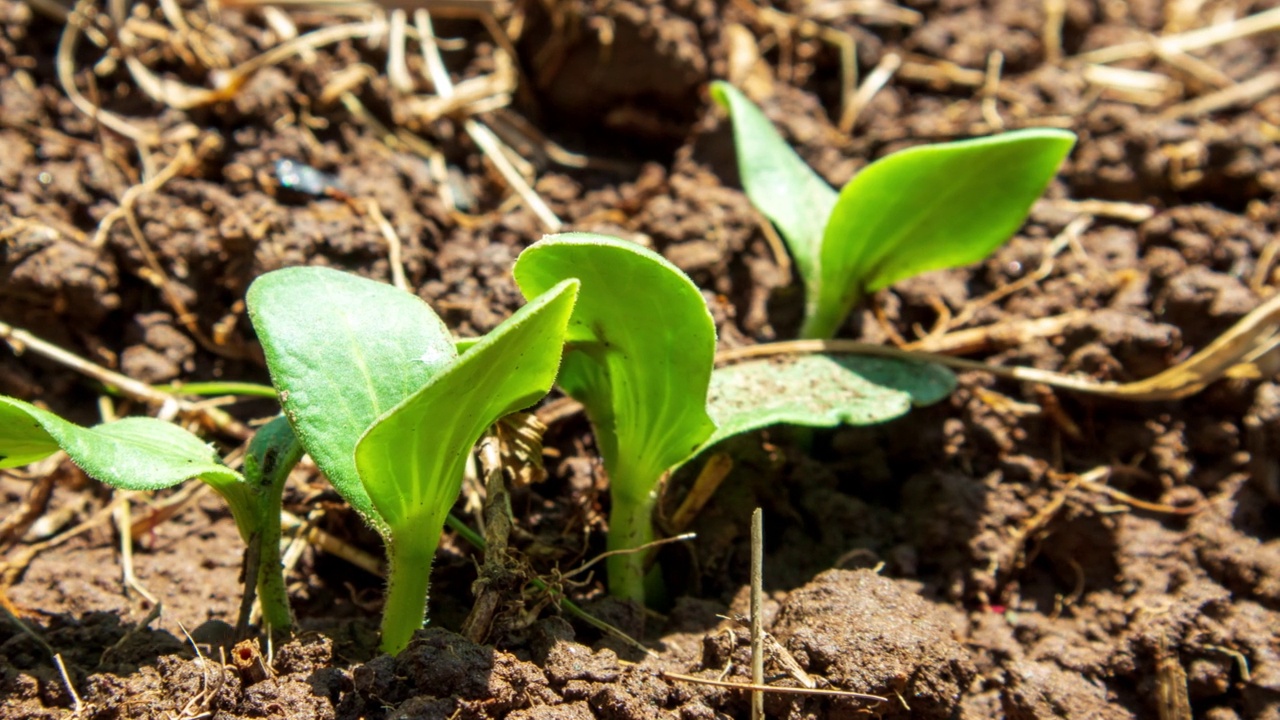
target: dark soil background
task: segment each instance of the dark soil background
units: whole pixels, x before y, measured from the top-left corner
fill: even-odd
[[[514,490],[518,556],[594,614],[646,640],[649,656],[564,614],[540,592],[508,596],[486,646],[453,635],[470,606],[478,556],[448,532],[433,571],[431,626],[397,659],[374,653],[381,581],[329,550],[306,547],[289,580],[302,631],[295,641],[263,650],[270,677],[250,672],[257,650],[228,643],[240,596],[241,546],[230,516],[211,493],[197,493],[142,533],[131,556],[138,581],[162,606],[125,585],[113,496],[63,460],[0,474],[4,596],[67,668],[64,680],[45,647],[10,622],[0,623],[0,716],[8,718],[746,718],[747,693],[661,678],[659,670],[746,682],[748,635],[729,615],[745,613],[750,509],[765,508],[768,627],[782,649],[769,654],[771,681],[886,695],[889,703],[770,693],[765,708],[775,718],[1280,718],[1280,386],[1275,379],[1222,381],[1186,401],[1135,404],[1031,387],[968,371],[950,399],[883,426],[820,432],[800,439],[780,430],[734,441],[735,469],[693,526],[698,539],[660,553],[675,604],[643,616],[604,598],[599,580],[559,584],[558,577],[601,550],[608,493],[585,419],[571,414],[550,423],[546,481]],[[536,139],[514,148],[531,163],[537,193],[568,228],[615,234],[656,248],[704,287],[725,348],[794,336],[801,295],[740,189],[727,122],[705,93],[708,80],[727,77],[747,89],[808,161],[836,185],[873,159],[911,144],[1040,125],[1072,128],[1081,140],[1021,233],[982,265],[907,281],[867,301],[840,333],[875,342],[913,341],[936,327],[988,326],[1082,310],[1060,333],[985,346],[978,358],[1125,381],[1151,376],[1201,348],[1276,291],[1280,116],[1278,37],[1270,31],[1152,56],[1142,41],[1270,11],[1275,3],[1209,0],[786,2],[769,11],[743,0],[527,2],[497,14],[516,41],[519,86],[503,109],[590,163],[539,152]],[[57,73],[64,24],[23,1],[0,0],[0,320],[145,383],[267,379],[241,300],[254,276],[290,264],[323,264],[389,280],[388,239],[359,202],[374,198],[401,243],[407,282],[463,336],[487,332],[521,302],[508,272],[516,255],[547,229],[473,143],[459,114],[425,117],[387,77],[387,43],[349,38],[262,69],[224,101],[183,110],[144,94],[124,60],[131,55],[170,81],[211,88],[218,73],[280,44],[286,32],[272,14],[179,2],[184,30],[149,2],[130,5],[135,32],[127,38],[84,31],[68,60],[79,94],[140,130],[142,142],[75,107]],[[0,354],[0,389],[90,424],[101,419],[98,384],[14,344]],[[306,462],[293,476],[286,505],[346,546],[377,558],[379,545]],[[454,80],[494,78],[504,56],[479,21],[462,18],[437,23]],[[843,130],[841,47],[851,48],[859,79],[893,55],[898,69]],[[275,161],[293,158],[336,176],[344,191],[316,197],[279,187]],[[133,519],[154,517],[176,494],[129,499]],[[1100,67],[1083,54],[1136,42],[1136,54]],[[432,98],[413,42],[408,53],[417,98]],[[304,11],[291,16],[303,33],[341,20]],[[244,421],[272,413],[260,400],[227,407]],[[413,131],[438,154],[429,161],[394,131]],[[365,66],[345,105],[333,88]],[[666,505],[675,507],[690,478],[675,478]],[[118,414],[149,408],[114,398]],[[456,511],[474,517],[474,489]]]

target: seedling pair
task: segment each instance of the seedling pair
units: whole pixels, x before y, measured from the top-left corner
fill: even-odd
[[[1017,231],[1075,143],[1074,133],[1055,129],[1027,129],[977,139],[915,147],[886,156],[863,169],[837,193],[786,144],[761,111],[737,89],[722,81],[711,85],[712,96],[730,111],[742,183],[752,203],[780,229],[806,290],[805,316],[800,334],[805,338],[831,338],[854,306],[867,294],[926,271],[955,267],[982,260]]]

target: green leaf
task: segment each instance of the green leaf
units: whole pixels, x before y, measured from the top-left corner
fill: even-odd
[[[740,91],[726,82],[716,81],[710,85],[711,96],[730,112],[741,180],[746,194],[756,208],[776,226],[783,237],[806,287],[807,297],[816,297],[823,236],[837,197],[836,191],[804,162],[782,138],[762,112]]]
[[[830,337],[861,296],[923,272],[974,263],[984,258],[1019,229],[1036,199],[1040,197],[1074,144],[1075,136],[1066,130],[1028,129],[982,138],[912,148],[886,156],[863,169],[841,191],[825,229],[819,261],[818,300],[823,317],[816,321],[806,320],[805,337]]]
[[[610,481],[611,505],[609,545],[612,549],[640,547],[652,538],[652,513],[658,482],[665,472],[691,455],[715,429],[704,405],[715,352],[715,327],[699,289],[679,270],[657,254],[631,243],[599,235],[575,234],[552,235],[526,249],[517,260],[513,274],[525,297],[533,297],[566,278],[580,278],[582,285],[568,332],[568,344],[558,384],[587,408]],[[639,553],[610,557],[610,591],[642,603],[644,596],[644,557]]]
[[[443,526],[444,516],[459,494],[463,464],[483,431],[503,416],[534,404],[550,390],[559,369],[566,325],[577,294],[578,283],[570,279],[541,294],[467,350],[465,354],[405,400],[381,416],[357,442],[355,460],[361,478],[380,515],[395,532],[423,523]]]
[[[503,416],[537,402],[550,390],[560,365],[567,324],[577,296],[578,281],[566,279],[540,295],[468,349],[462,356],[405,400],[379,418],[357,442],[354,461],[373,504],[390,529],[391,582],[384,613],[383,650],[394,653],[403,648],[424,619],[427,582],[431,559],[449,510],[458,497],[469,452],[486,428]]]
[[[715,428],[706,412],[705,399],[715,352],[715,327],[700,291],[684,273],[654,252],[620,239],[584,233],[552,235],[526,249],[518,258],[513,273],[525,297],[533,297],[566,278],[580,278],[582,285],[568,333],[568,346],[558,385],[584,404],[593,423],[612,484],[635,480],[646,486],[620,488],[625,495],[645,496],[662,473],[690,455]]]
[[[354,459],[357,441],[375,420],[418,390],[457,357],[451,336],[440,319],[422,299],[388,285],[331,269],[308,267],[278,270],[259,277],[250,287],[247,297],[249,313],[263,347],[271,377],[300,442],[345,499],[373,526],[385,534],[386,528],[359,478]]]
[[[905,414],[913,407],[932,404],[948,396],[955,386],[955,377],[951,371],[939,365],[889,358],[848,355],[820,355],[816,354],[753,360],[718,369],[712,375],[708,408],[719,427],[705,447],[735,435],[779,424],[788,424],[815,427],[833,427],[841,424],[866,425],[883,422]]]
[[[152,418],[128,418],[86,429],[28,403],[9,397],[0,398],[0,468],[22,466],[46,457],[61,448],[91,477],[111,486],[127,490],[146,491],[170,487],[199,476],[215,486],[240,483],[240,475],[221,463],[215,451],[195,435],[173,424]]]

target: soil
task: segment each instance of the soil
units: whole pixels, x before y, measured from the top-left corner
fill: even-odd
[[[562,612],[542,593],[508,596],[485,645],[454,634],[470,607],[479,556],[448,532],[433,569],[431,623],[397,658],[375,653],[380,579],[325,550],[308,547],[289,577],[300,633],[269,647],[234,641],[242,549],[230,516],[212,493],[199,494],[138,538],[131,559],[142,593],[124,583],[111,494],[63,460],[0,474],[4,593],[35,636],[0,622],[0,716],[7,718],[747,718],[748,693],[664,677],[664,672],[746,683],[751,665],[745,615],[750,510],[764,507],[769,682],[878,694],[888,701],[768,693],[765,712],[775,718],[1280,718],[1280,379],[1225,380],[1184,401],[1140,404],[1059,393],[966,371],[949,400],[882,425],[796,435],[779,429],[731,441],[735,469],[693,526],[697,539],[659,553],[673,603],[645,615],[606,598],[597,579],[559,585],[592,614],[644,639],[649,655]],[[741,1],[520,3],[519,86],[510,106],[550,139],[594,161],[572,169],[535,155],[536,191],[568,228],[615,234],[658,249],[703,287],[725,348],[795,336],[802,296],[739,187],[728,124],[704,91],[708,80],[729,77],[750,91],[808,162],[837,186],[875,158],[909,145],[1040,124],[1071,128],[1081,140],[1020,233],[982,264],[905,281],[863,303],[840,333],[877,343],[914,338],[967,308],[974,327],[1089,310],[1058,335],[984,348],[982,359],[1126,381],[1153,375],[1202,347],[1275,292],[1280,173],[1280,96],[1270,94],[1207,110],[1180,104],[1280,70],[1274,33],[1237,38],[1163,60],[1140,58],[1115,63],[1157,91],[1102,84],[1046,43],[1046,3],[905,0],[911,25],[870,3],[859,12],[788,1],[775,16]],[[513,258],[545,231],[535,213],[516,199],[454,117],[421,123],[392,101],[385,46],[349,39],[261,70],[226,101],[182,111],[144,94],[120,58],[81,38],[71,63],[81,94],[165,141],[147,151],[75,107],[57,73],[62,24],[18,0],[0,0],[0,320],[146,383],[268,379],[241,301],[252,278],[285,265],[330,265],[384,280],[392,273],[386,237],[347,197],[376,200],[400,240],[406,280],[461,336],[487,332],[522,302],[509,274]],[[531,572],[553,580],[602,550],[608,491],[586,420],[570,414],[547,431],[547,481],[513,489],[516,552]],[[133,37],[140,58],[167,78],[198,86],[281,41],[269,15],[180,2],[189,35]],[[1060,53],[1070,56],[1271,9],[1270,2],[1064,2]],[[37,401],[82,423],[99,419],[99,387],[79,373],[31,353],[0,352],[0,393]],[[380,546],[307,462],[292,476],[286,506],[338,539],[376,557]],[[363,62],[372,72],[352,93],[383,126],[413,128],[445,158],[448,183],[411,149],[323,95],[337,75]],[[907,61],[841,133],[840,39],[853,39],[859,78],[893,53]],[[499,52],[478,21],[441,22],[448,64],[458,80],[493,74]],[[1101,209],[1041,276],[988,304],[974,302],[1037,271],[1054,239],[1083,211],[1063,199],[1132,202],[1155,209],[1147,219]],[[334,175],[342,191],[313,196],[279,187],[273,163],[292,158]],[[185,144],[192,155],[159,187],[130,190],[170,165]],[[256,400],[227,408],[244,421],[269,415],[272,405]],[[172,35],[172,25],[149,2],[129,11]],[[135,520],[174,496],[134,497]],[[305,11],[295,16],[303,32],[337,20]],[[995,52],[1003,59],[994,93],[982,89]],[[666,494],[672,508],[691,481],[680,475]],[[1107,467],[1107,488],[1078,478]],[[116,413],[147,411],[117,397]]]

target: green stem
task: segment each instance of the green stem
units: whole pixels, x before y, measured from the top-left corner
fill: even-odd
[[[398,536],[393,532],[387,546],[389,564],[387,593],[383,612],[381,650],[388,654],[394,655],[406,648],[414,633],[423,627],[426,620],[426,611],[431,564],[438,542],[438,532],[434,539],[424,538],[415,533],[409,532]]]
[[[650,494],[638,501],[632,498],[625,498],[614,492],[612,497],[607,544],[608,551],[633,550],[652,542],[654,538],[652,518],[656,497]],[[610,593],[618,597],[632,601],[643,607],[645,603],[646,552],[627,552],[607,557],[608,586]]]
[[[286,469],[279,481],[269,485],[261,497],[261,511],[263,516],[259,530],[260,535],[259,558],[257,581],[258,595],[263,622],[269,632],[277,630],[289,631],[292,627],[293,621],[285,580],[281,552],[281,517],[282,499],[285,486],[284,479],[288,473]]]
[[[854,307],[864,297],[862,292],[854,292],[836,302],[824,301],[818,288],[807,288],[805,315],[799,334],[799,339],[820,339],[824,340],[833,338]]]

